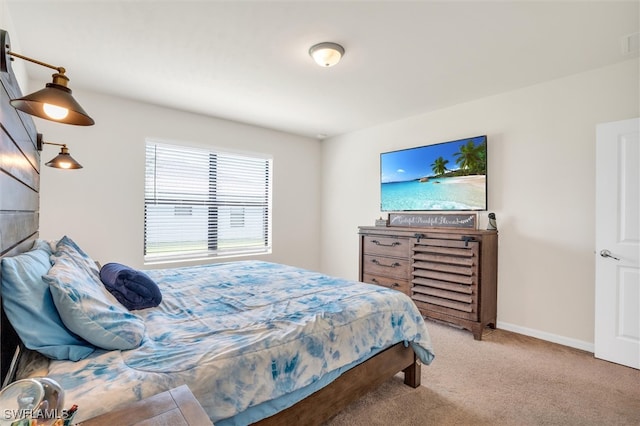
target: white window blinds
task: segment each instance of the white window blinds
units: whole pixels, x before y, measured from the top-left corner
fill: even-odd
[[[270,158],[165,144],[147,140],[146,147],[145,201],[145,226],[144,247],[145,261],[189,259],[217,256],[268,253],[271,249],[271,162]]]

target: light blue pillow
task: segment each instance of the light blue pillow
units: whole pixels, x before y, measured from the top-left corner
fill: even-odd
[[[54,264],[43,278],[49,285],[53,300],[63,322],[69,329],[94,345],[107,350],[128,350],[139,346],[145,334],[145,326],[143,320],[138,316],[129,312],[104,288],[99,277],[99,271],[94,261],[75,244],[72,240],[65,236],[58,242],[56,252],[50,257]]]
[[[2,259],[2,301],[7,317],[26,347],[39,352],[52,359],[67,359],[75,361],[85,358],[94,351],[95,347],[74,334],[65,327],[53,302],[49,288],[42,278],[52,266],[49,259],[50,251],[39,248],[16,256]],[[36,241],[35,247],[40,247]]]

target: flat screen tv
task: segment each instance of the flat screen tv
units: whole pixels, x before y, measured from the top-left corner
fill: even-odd
[[[487,136],[483,135],[469,138],[384,153],[380,154],[381,211],[487,211]]]

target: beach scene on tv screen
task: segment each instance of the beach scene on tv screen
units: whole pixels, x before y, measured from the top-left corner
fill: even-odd
[[[486,135],[471,138],[391,152],[381,154],[381,211],[482,210],[486,210],[486,153]]]

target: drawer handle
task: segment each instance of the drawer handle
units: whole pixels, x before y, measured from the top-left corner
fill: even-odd
[[[475,237],[471,236],[462,236],[461,238],[465,243],[465,247],[468,247],[469,242],[471,242],[476,241]]]
[[[377,240],[372,240],[372,244],[373,243],[379,246],[392,247],[396,247],[394,246],[400,245],[400,242],[394,242],[390,244],[384,244],[380,242]]]
[[[389,287],[391,288],[400,287],[400,284],[396,282],[393,282]],[[376,278],[372,278],[371,281],[374,284],[379,284],[379,282]]]
[[[384,264],[380,263],[377,259],[372,259],[371,262],[379,266],[391,268],[397,267],[402,265],[401,264],[397,262],[395,262],[389,265]]]

